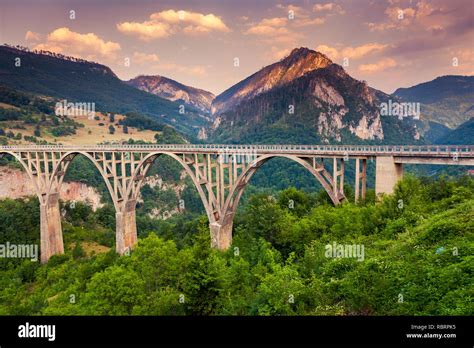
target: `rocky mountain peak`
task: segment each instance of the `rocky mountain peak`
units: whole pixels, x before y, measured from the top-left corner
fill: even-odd
[[[300,47],[292,50],[289,55],[285,57],[282,61],[285,65],[292,66],[296,64],[300,64],[304,62],[310,70],[315,70],[313,69],[325,67],[333,63],[327,56],[322,53],[315,51],[305,47]]]
[[[211,103],[215,96],[210,92],[182,84],[176,81],[159,75],[141,75],[126,82],[128,84],[143,91],[154,94],[162,98],[173,101],[177,101],[181,100],[185,103],[191,105],[204,112],[210,113]]]
[[[304,47],[292,49],[290,54],[278,62],[265,67],[259,71],[233,86],[216,97],[212,104],[212,114],[220,114],[244,101],[254,97],[273,88],[282,86],[291,82],[309,72],[318,69],[327,67],[333,64],[331,60],[323,54]]]

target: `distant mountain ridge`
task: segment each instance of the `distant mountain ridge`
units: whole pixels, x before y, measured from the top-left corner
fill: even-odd
[[[424,120],[436,122],[454,129],[474,116],[474,76],[450,75],[438,77],[431,81],[426,82],[407,88],[400,88],[395,91],[393,95],[400,98],[404,101],[417,102],[421,103],[421,115]]]
[[[323,54],[303,47],[301,48],[296,48],[286,57],[280,61],[270,65],[262,69],[231,87],[216,97],[212,104],[212,114],[219,114],[237,105],[241,102],[252,98],[273,88],[278,87],[290,82],[312,70],[326,67],[333,62]]]
[[[169,78],[158,75],[141,75],[126,82],[127,84],[141,90],[158,96],[165,99],[173,101],[179,101],[181,100],[187,104],[191,105],[204,112],[210,113],[211,108],[211,104],[215,96],[213,93],[200,89],[185,85]]]
[[[474,145],[474,117],[473,117],[456,128],[443,136],[439,138],[434,141],[438,144],[448,145],[450,144],[467,145]]]

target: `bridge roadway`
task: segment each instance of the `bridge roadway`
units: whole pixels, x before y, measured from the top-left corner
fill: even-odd
[[[0,146],[0,156],[12,156],[22,165],[32,182],[40,202],[41,230],[41,261],[46,262],[52,255],[64,252],[59,197],[60,188],[70,164],[76,156],[85,157],[93,163],[105,181],[116,211],[116,251],[122,254],[134,246],[137,240],[135,209],[147,172],[158,157],[165,155],[177,161],[194,183],[202,201],[209,221],[212,246],[223,250],[231,246],[233,218],[244,190],[253,174],[267,161],[276,157],[289,159],[302,165],[317,179],[336,206],[346,199],[343,191],[345,166],[347,161],[355,161],[355,200],[364,199],[366,191],[366,177],[367,159],[375,160],[375,189],[377,194],[390,194],[403,174],[403,164],[474,165],[474,145],[281,145],[185,144],[141,144],[133,145],[123,144],[118,145],[26,145]]]
[[[334,156],[343,156],[347,153],[350,156],[380,156],[415,157],[450,158],[458,154],[459,157],[474,158],[474,145],[247,145],[225,144],[140,144],[136,145],[125,144],[121,145],[28,145],[0,146],[0,150],[11,151],[133,151],[142,152],[165,151],[210,154],[217,153],[220,151],[253,151],[262,154],[277,154],[281,153],[292,154],[323,155]]]

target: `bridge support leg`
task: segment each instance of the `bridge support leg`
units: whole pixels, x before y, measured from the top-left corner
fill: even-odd
[[[365,200],[366,194],[366,175],[367,161],[364,157],[364,159],[356,158],[355,182],[355,202],[358,202],[360,199]],[[360,162],[362,159],[362,170],[361,172],[360,166]]]
[[[124,210],[116,213],[116,250],[120,255],[124,254],[132,248],[137,242],[137,229],[136,224],[135,201],[128,201],[124,206]]]
[[[232,243],[232,229],[233,225],[232,220],[222,224],[218,222],[214,222],[210,223],[211,243],[211,248],[216,248],[223,251],[228,249]]]
[[[333,184],[333,194],[337,201],[337,202],[341,202],[345,198],[344,193],[344,173],[345,163],[343,159],[341,157],[341,159],[334,157],[333,160],[333,178],[332,176]],[[339,165],[338,167],[338,163],[339,161]]]
[[[378,156],[376,159],[376,195],[383,194],[381,193],[389,194],[393,193],[396,183],[402,178],[403,174],[403,167],[401,163],[395,163],[393,156]]]
[[[40,202],[40,240],[41,255],[40,257],[41,263],[46,263],[52,255],[64,253],[64,249],[61,222],[61,217],[59,203],[59,193],[53,193],[48,196],[46,203]]]

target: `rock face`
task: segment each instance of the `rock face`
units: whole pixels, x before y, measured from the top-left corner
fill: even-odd
[[[213,93],[200,89],[184,85],[171,79],[157,75],[152,76],[139,76],[126,82],[128,84],[136,88],[158,96],[165,99],[173,101],[178,101],[182,100],[185,103],[193,106],[206,113],[210,112],[212,101],[215,97]]]
[[[197,138],[201,140],[205,140],[209,137],[208,136],[206,129],[207,128],[201,127],[198,133],[198,134]]]
[[[10,198],[15,199],[36,195],[33,185],[27,174],[17,169],[13,169],[9,167],[2,166],[0,169],[0,199]],[[64,201],[77,201],[89,203],[94,211],[104,205],[101,202],[101,197],[97,190],[83,183],[75,182],[64,182],[61,188],[60,199]]]
[[[289,56],[278,62],[264,68],[240,82],[225,91],[215,98],[212,104],[211,110],[213,115],[222,113],[237,105],[241,102],[252,98],[262,93],[290,82],[310,71],[320,68],[326,67],[333,62],[321,53],[310,50],[306,48],[297,48],[292,51]]]
[[[151,188],[157,188],[160,190],[173,190],[178,200],[181,199],[182,193],[186,187],[184,181],[187,175],[185,171],[181,171],[179,184],[165,183],[161,177],[157,175],[151,176],[147,176],[144,180],[144,185],[148,185]],[[148,214],[149,217],[157,219],[161,219],[166,220],[174,215],[182,213],[182,211],[178,205],[172,204],[170,206],[167,204],[154,207]],[[138,202],[140,203],[144,202],[140,195]]]

